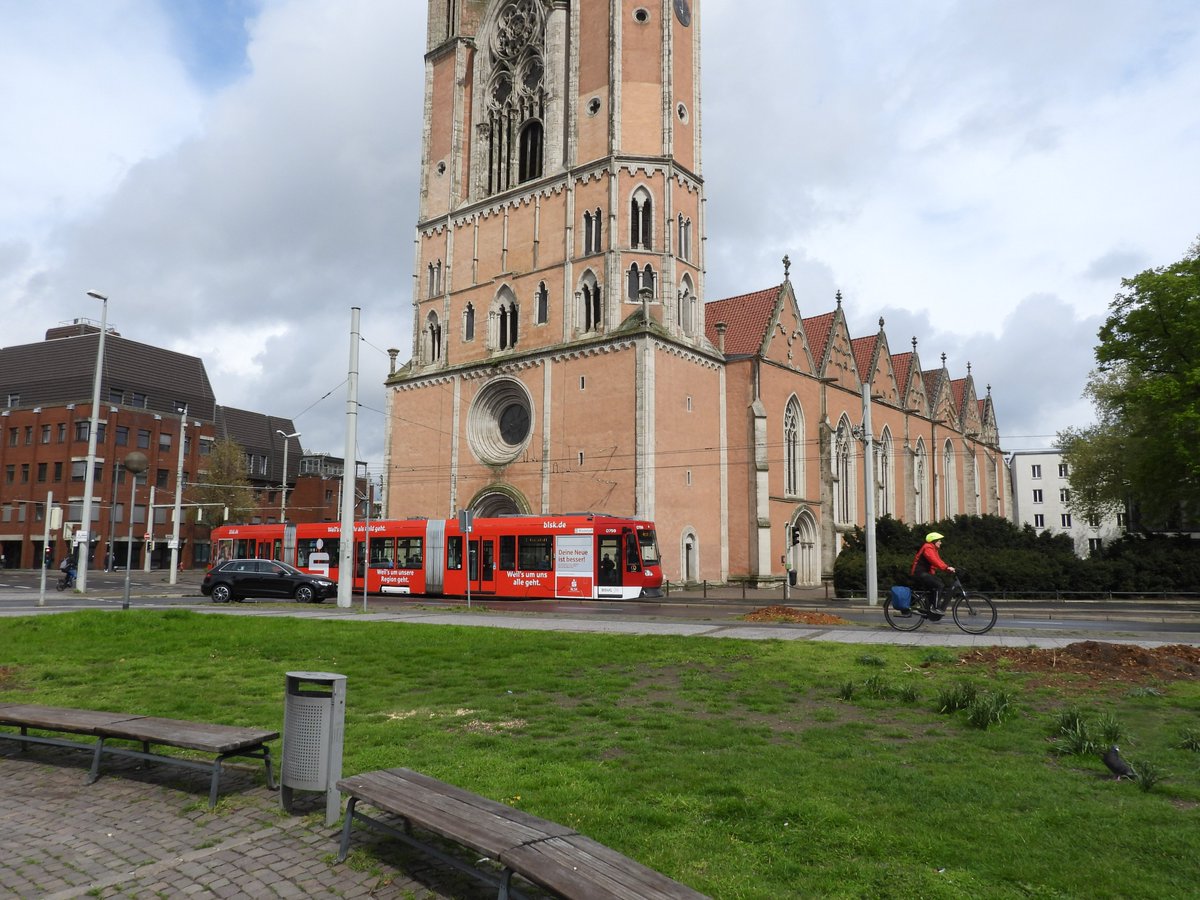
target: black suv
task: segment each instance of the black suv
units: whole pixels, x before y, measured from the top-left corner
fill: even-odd
[[[305,573],[286,563],[263,559],[234,559],[220,563],[207,572],[201,586],[201,592],[219,603],[242,600],[249,597],[264,598],[293,598],[299,602],[321,602],[328,597],[336,595],[337,585],[330,579]]]

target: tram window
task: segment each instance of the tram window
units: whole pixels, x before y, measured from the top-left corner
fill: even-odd
[[[338,539],[301,538],[297,540],[297,565],[302,568],[308,567],[310,563],[310,557],[316,553],[324,553],[328,555],[328,563],[334,567],[338,564],[340,548]]]
[[[640,530],[638,534],[639,545],[643,564],[647,566],[658,565],[660,561],[656,540],[655,532],[648,530]]]
[[[626,567],[628,572],[636,572],[641,568],[639,559],[637,539],[632,531],[627,531],[625,535],[626,541]]]
[[[461,536],[449,536],[447,539],[447,570],[461,570],[463,567],[463,540]]]
[[[400,568],[420,568],[423,564],[423,538],[419,537],[397,538],[397,548],[396,565]]]
[[[508,535],[499,537],[499,547],[498,568],[503,571],[511,571],[516,569],[516,537],[512,535]]]
[[[531,536],[519,536],[519,569],[529,571],[550,571],[554,568],[552,564],[553,554],[553,537],[548,535],[535,535]]]
[[[394,541],[391,537],[375,538],[369,539],[370,551],[370,564],[372,568],[392,568],[394,556]]]

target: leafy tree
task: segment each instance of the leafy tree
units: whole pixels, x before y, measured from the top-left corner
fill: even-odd
[[[1097,410],[1097,424],[1083,429],[1067,429],[1059,434],[1058,443],[1071,470],[1072,510],[1082,515],[1100,514],[1127,507],[1133,512],[1133,527],[1176,528],[1195,520],[1200,508],[1200,239],[1180,261],[1122,280],[1122,288],[1110,306],[1110,315],[1099,332],[1095,356],[1098,364],[1086,389]]]
[[[246,477],[245,452],[235,440],[225,439],[214,443],[208,459],[208,470],[200,475],[199,481],[188,491],[188,501],[213,505],[204,507],[206,521],[220,523],[223,508],[229,508],[229,522],[241,523],[249,521],[257,507],[255,492]]]

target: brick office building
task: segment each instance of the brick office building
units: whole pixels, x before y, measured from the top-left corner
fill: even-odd
[[[706,303],[705,211],[701,157],[700,0],[648,4],[641,0],[429,0],[411,360],[390,373],[385,495],[388,515],[452,516],[461,508],[484,514],[593,510],[655,519],[667,577],[676,581],[778,578],[790,564],[807,585],[830,573],[844,533],[865,522],[864,465],[874,469],[876,510],[916,523],[967,512],[1008,515],[1009,489],[990,390],[977,391],[971,370],[955,376],[942,364],[924,369],[915,347],[894,353],[884,332],[852,336],[838,296],[835,309],[805,313],[813,299],[795,296],[785,265],[781,284]],[[865,460],[863,386],[868,387],[875,453]]]
[[[125,564],[127,546],[132,548],[132,566],[159,568],[169,565],[173,506],[180,467],[184,489],[206,471],[206,460],[215,441],[233,438],[245,451],[247,477],[261,506],[253,516],[261,521],[275,521],[282,479],[283,438],[277,432],[295,433],[291,420],[217,405],[203,362],[199,358],[133,341],[110,329],[105,344],[89,541],[91,567]],[[95,365],[100,329],[88,320],[78,320],[70,325],[49,329],[43,342],[0,348],[0,555],[6,568],[31,567],[48,558],[58,560],[69,550],[75,531],[81,530]],[[222,513],[213,509],[198,523],[194,507],[186,510],[180,522],[181,560],[184,567],[201,567],[209,562],[209,530]],[[150,465],[132,492],[122,461],[134,449],[147,455]],[[48,498],[63,511],[63,523],[44,544]],[[304,451],[294,437],[288,453],[288,485],[294,485]],[[300,511],[318,521],[330,515],[328,509]]]

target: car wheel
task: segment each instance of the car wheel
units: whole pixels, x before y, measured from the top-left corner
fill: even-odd
[[[232,598],[230,588],[224,584],[217,584],[212,589],[211,596],[214,603],[228,603]]]
[[[315,593],[313,589],[310,585],[302,584],[296,588],[294,595],[297,602],[306,603],[310,603],[314,601]]]

